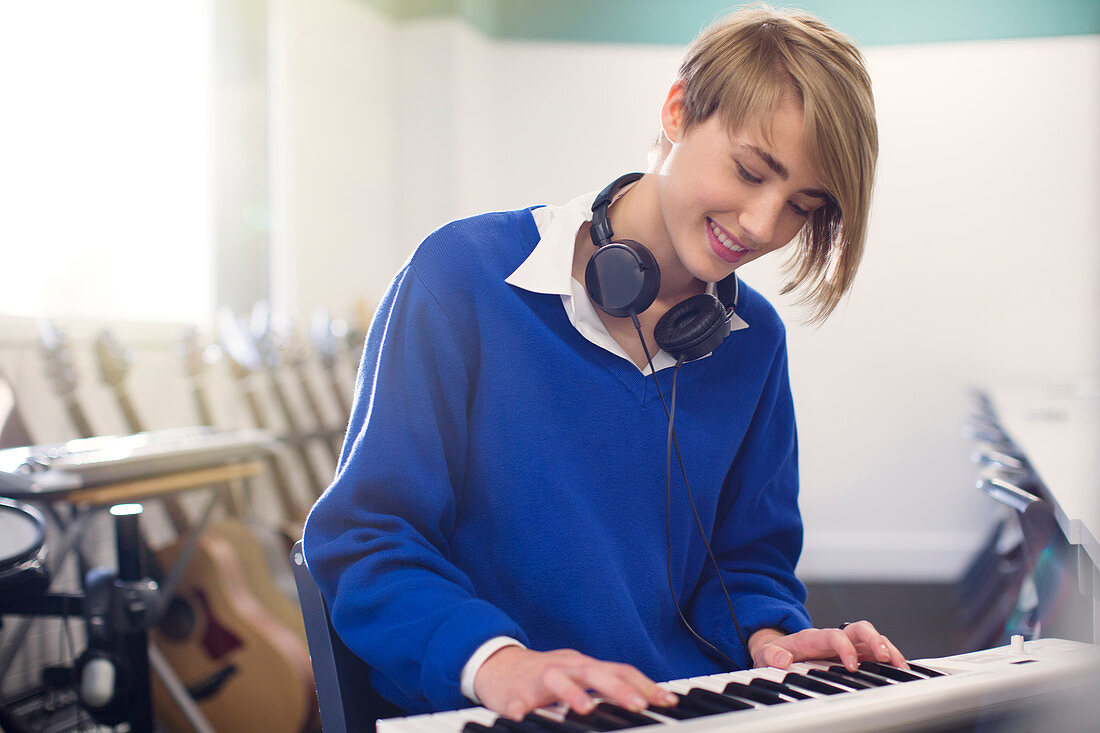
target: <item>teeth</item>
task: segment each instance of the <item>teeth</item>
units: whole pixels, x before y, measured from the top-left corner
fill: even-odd
[[[719,228],[715,222],[711,221],[710,226],[712,231],[723,246],[735,252],[742,252],[746,250],[733,244],[729,239]]]

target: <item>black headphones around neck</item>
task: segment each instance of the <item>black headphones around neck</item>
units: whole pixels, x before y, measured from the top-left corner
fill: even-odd
[[[608,208],[621,188],[640,179],[642,173],[628,173],[618,178],[598,194],[592,206],[591,238],[597,249],[588,262],[585,273],[585,286],[592,301],[603,311],[614,317],[635,317],[651,306],[658,294],[660,286],[660,270],[656,259],[646,247],[633,240],[615,238],[608,216]],[[716,284],[717,297],[708,293],[693,296],[672,307],[659,319],[654,331],[654,339],[661,348],[678,360],[689,361],[700,358],[712,352],[730,332],[730,322],[738,301],[739,282],[734,272]]]

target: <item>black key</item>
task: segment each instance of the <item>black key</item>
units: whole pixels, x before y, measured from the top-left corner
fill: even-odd
[[[784,679],[784,684],[797,687],[822,694],[832,695],[845,693],[850,691],[848,689],[834,685],[796,673],[788,673]]]
[[[488,733],[494,729],[476,722],[470,721],[465,724],[463,728],[463,733]]]
[[[750,686],[757,687],[794,698],[797,700],[806,699],[812,699],[812,696],[808,695],[782,683],[765,678],[755,678],[749,682]]]
[[[856,690],[869,689],[872,685],[847,678],[828,671],[817,669],[811,669],[807,674],[811,676],[820,678],[834,684],[846,686]]]
[[[650,712],[655,713],[677,720],[686,720],[706,715],[709,713],[703,713],[693,710],[686,709],[678,705],[666,707],[654,705],[651,705],[646,709]]]
[[[788,700],[765,690],[735,681],[733,681],[727,684],[723,692],[726,695],[736,697],[743,699],[768,705],[774,705],[788,702]]]
[[[750,703],[709,690],[702,688],[694,688],[688,692],[688,696],[703,700],[714,705],[723,706],[728,711],[752,709],[756,707]]]
[[[852,672],[840,665],[833,665],[828,668],[830,671],[853,680],[863,682],[875,686],[890,686],[896,684],[881,677],[859,671]]]
[[[508,718],[498,717],[491,730],[497,733],[545,733],[545,731],[534,724],[521,721],[515,721]]]
[[[728,712],[729,708],[712,703],[700,697],[688,695],[681,695],[677,693],[679,699],[679,703],[678,707],[696,712],[700,715],[710,715]]]
[[[943,673],[909,662],[909,668],[912,670],[928,677],[932,677],[947,676]]]
[[[649,725],[658,724],[657,720],[639,712],[632,711],[610,702],[605,701],[597,704],[597,709],[622,719],[631,724],[631,727],[637,727]]]
[[[541,729],[550,733],[584,733],[587,729],[571,723],[554,719],[535,711],[525,715],[524,721],[531,723],[537,726]]]
[[[860,663],[860,669],[900,682],[916,681],[924,678],[920,676],[890,665],[869,661]]]
[[[566,719],[594,731],[610,731],[619,730],[624,728],[631,727],[626,721],[595,709],[590,714],[581,714],[573,710],[569,710],[566,714]]]

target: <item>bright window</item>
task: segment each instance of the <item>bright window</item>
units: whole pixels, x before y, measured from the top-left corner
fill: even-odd
[[[210,316],[214,299],[210,133],[211,61],[210,0],[5,0],[0,3],[0,259],[4,273],[0,286],[0,314],[108,319],[194,321]]]

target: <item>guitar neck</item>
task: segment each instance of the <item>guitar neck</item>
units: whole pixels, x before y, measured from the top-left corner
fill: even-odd
[[[144,432],[148,429],[138,415],[130,398],[124,386],[120,384],[114,387],[116,400],[123,415],[129,430],[133,433]]]
[[[326,367],[326,371],[331,389],[344,417],[350,418],[351,408],[350,402],[345,392],[345,386],[342,382],[339,375],[335,363]]]
[[[191,378],[192,395],[201,424],[211,426],[215,425],[213,415],[206,392],[205,386],[200,377],[196,376]]]
[[[277,456],[272,455],[267,463],[281,511],[285,520],[296,525],[302,520],[303,511],[292,491],[290,482]],[[270,424],[254,390],[255,375],[235,364],[233,370],[240,393],[257,427],[263,429],[270,429]]]
[[[339,461],[341,431],[330,429],[326,424],[326,420],[315,391],[310,381],[305,365],[300,363],[293,368],[295,372],[308,408],[314,419],[319,433],[323,437],[323,441],[335,463]]]
[[[122,382],[119,381],[111,385],[115,398],[123,415],[128,428],[133,433],[145,432],[147,428],[139,416]],[[180,500],[174,496],[165,496],[162,501],[170,523],[177,536],[185,536],[194,526]]]
[[[276,374],[272,370],[269,374],[272,393],[288,427],[291,434],[291,442],[309,482],[311,490],[318,495],[322,492],[327,484],[314,464],[313,460],[309,454],[307,443],[307,437],[291,407],[285,391]]]
[[[85,438],[94,437],[95,433],[82,406],[75,396],[70,394],[64,397],[65,408],[79,436]]]

